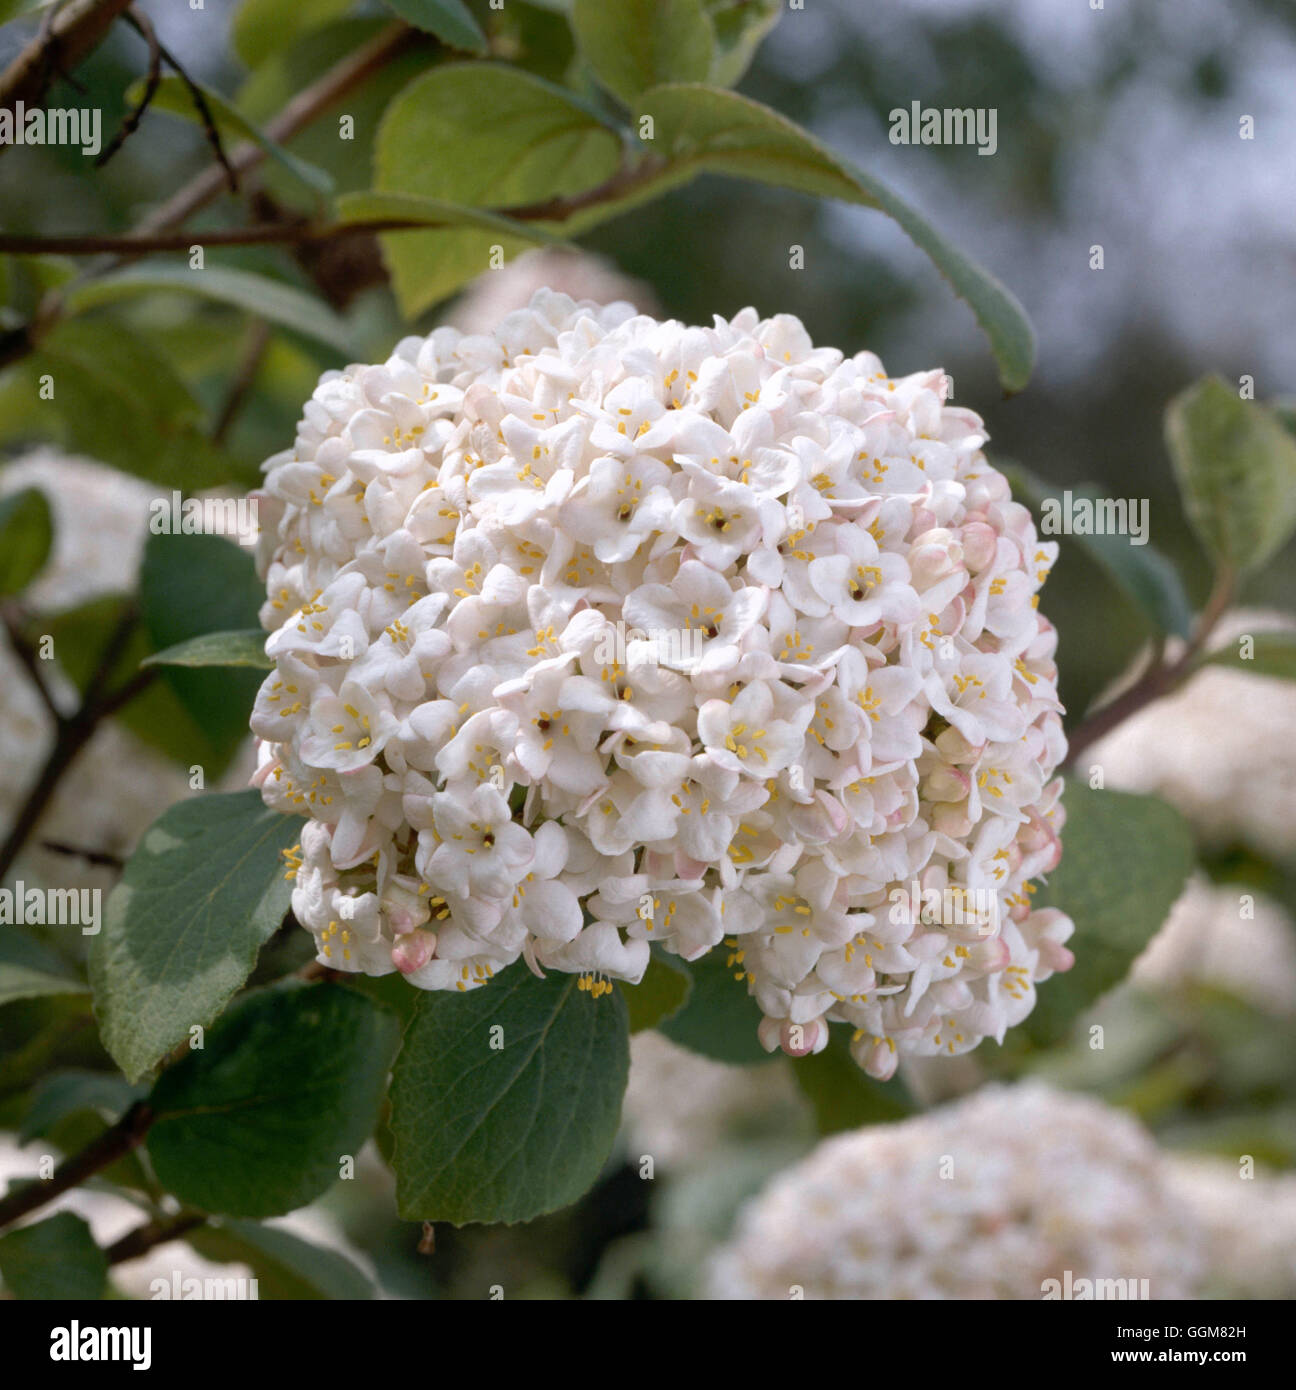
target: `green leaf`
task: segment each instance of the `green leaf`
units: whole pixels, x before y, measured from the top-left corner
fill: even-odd
[[[122,299],[153,292],[181,292],[214,300],[277,324],[345,355],[350,351],[350,335],[346,323],[330,309],[301,290],[283,282],[242,270],[217,265],[194,270],[185,265],[154,265],[124,271],[82,283],[65,297],[66,312],[75,314]],[[195,241],[201,241],[201,233],[195,233]]]
[[[0,1005],[22,999],[52,995],[85,993],[88,987],[72,975],[62,961],[54,952],[11,925],[0,928]]]
[[[395,193],[357,192],[341,195],[336,202],[339,221],[346,224],[392,219],[408,220],[412,223],[425,223],[428,227],[477,229],[497,236],[502,233],[533,245],[565,245],[565,240],[536,224],[530,224],[476,208],[464,207],[430,198]]]
[[[485,53],[487,47],[486,38],[477,22],[461,0],[386,0],[388,7],[410,24],[432,35],[454,48],[477,54]]]
[[[855,1062],[849,1051],[851,1027],[834,1025],[829,1028],[830,1042],[822,1052],[791,1060],[790,1064],[796,1081],[813,1108],[817,1131],[821,1136],[905,1118],[913,1110],[901,1081],[878,1082],[869,1077]]]
[[[1260,568],[1284,543],[1296,527],[1296,441],[1273,413],[1259,402],[1244,400],[1218,376],[1206,377],[1171,401],[1165,420],[1166,441],[1189,518],[1215,563],[1242,575]]]
[[[289,906],[290,888],[284,877],[281,851],[296,841],[301,822],[265,808],[257,791],[208,795],[174,805],[149,828],[109,898],[103,928],[92,948],[89,968],[103,1043],[130,1080],[138,1080],[188,1037],[190,1028],[209,1025],[251,973],[259,950],[277,928]]]
[[[342,1156],[357,1154],[372,1132],[400,1031],[395,1018],[358,993],[329,984],[274,989],[249,995],[231,1009],[200,1051],[194,1050],[159,1076],[148,1101],[158,1117],[148,1134],[147,1149],[160,1183],[183,1202],[217,1214],[259,1218],[285,1213],[315,1199],[337,1180]]]
[[[646,89],[670,82],[704,82],[710,71],[715,42],[712,26],[700,0],[574,0],[572,21],[579,45],[602,85],[627,104],[632,104]]]
[[[579,989],[576,977],[555,973],[539,980],[517,964],[484,987],[459,994],[424,994],[405,1035],[391,1090],[398,1205],[402,1218],[467,1223],[525,1221],[574,1202],[594,1183],[614,1144],[629,1067],[626,1007],[619,990],[597,999]]]
[[[688,999],[692,989],[692,978],[688,969],[678,958],[656,950],[639,985],[631,985],[621,982],[619,986],[626,999],[630,1032],[635,1033],[656,1027],[679,1012]]]
[[[231,42],[240,59],[250,68],[256,68],[268,58],[290,46],[301,35],[311,29],[341,16],[352,4],[354,0],[311,0],[308,5],[299,0],[241,0],[231,20]]]
[[[1092,789],[1073,778],[1065,788],[1066,823],[1062,831],[1062,859],[1034,900],[1034,907],[1055,906],[1075,920],[1076,931],[1067,945],[1077,958],[1071,970],[1053,976],[1039,987],[1037,1004],[1022,1026],[1033,1041],[1046,1045],[1065,1036],[1081,1012],[1125,977],[1132,962],[1164,922],[1194,868],[1193,836],[1180,813],[1155,797]]]
[[[185,1238],[200,1255],[219,1263],[241,1262],[251,1268],[258,1282],[258,1297],[279,1300],[369,1300],[376,1295],[371,1281],[350,1259],[335,1250],[317,1246],[282,1228],[239,1219],[227,1219],[196,1228]]]
[[[782,11],[781,0],[703,0],[715,33],[715,49],[710,75],[710,82],[725,87],[736,85],[748,69],[759,45],[777,22]]]
[[[114,1120],[126,1111],[133,1102],[142,1097],[143,1091],[114,1073],[69,1069],[46,1077],[36,1089],[19,1131],[19,1143],[26,1144],[37,1137],[48,1137],[51,1130],[72,1116],[90,1111],[102,1120]]]
[[[144,659],[140,664],[144,666],[161,665],[173,665],[189,667],[252,667],[263,670],[274,669],[274,661],[265,655],[266,633],[260,629],[207,633],[167,648]]]
[[[20,593],[45,565],[53,543],[53,522],[51,510],[45,494],[37,488],[27,488],[0,499],[0,597]]]
[[[1202,665],[1218,665],[1236,669],[1250,674],[1288,680],[1296,680],[1296,637],[1289,633],[1261,632],[1250,637],[1249,655],[1245,655],[1238,639],[1227,647],[1208,656]]]
[[[34,1224],[12,1231],[0,1238],[0,1275],[10,1293],[19,1300],[97,1299],[103,1296],[108,1268],[105,1254],[97,1245],[87,1223],[72,1212],[62,1212]]]
[[[739,966],[728,963],[733,953],[726,948],[718,947],[688,967],[693,981],[692,991],[683,1009],[659,1025],[659,1030],[678,1044],[716,1060],[741,1065],[751,1065],[770,1061],[759,1041],[757,1031],[762,1016],[761,1011],[749,994]]]
[[[650,90],[641,101],[641,113],[653,116],[655,131],[650,147],[671,161],[663,180],[676,182],[681,174],[712,172],[753,179],[806,193],[873,207],[892,217],[949,281],[955,292],[969,304],[988,338],[1006,391],[1020,391],[1030,377],[1035,351],[1034,335],[1023,308],[1007,289],[944,238],[923,217],[880,181],[846,163],[794,124],[767,107],[729,91],[698,85],[669,85]]]
[[[364,189],[371,181],[373,140],[386,107],[407,84],[428,69],[430,45],[425,41],[411,42],[365,79],[333,102],[314,121],[285,142],[293,154],[328,173],[338,191]],[[392,25],[391,17],[377,5],[369,13],[326,22],[297,37],[289,46],[269,57],[239,88],[233,102],[243,117],[264,128],[306,87],[316,82],[320,74],[347,60]],[[301,199],[301,183],[276,164],[266,164],[258,175],[273,196],[291,207]],[[341,140],[339,120],[344,114],[354,120],[353,139]]]
[[[218,93],[200,83],[195,83],[207,104],[223,142],[235,137],[251,141],[316,195],[330,196],[334,189],[333,179],[326,171],[294,155],[268,136]],[[152,100],[151,107],[201,124],[202,118],[185,83],[178,76],[168,75],[163,77]],[[143,94],[143,82],[136,82],[125,95],[128,102],[137,102]],[[201,232],[194,232],[194,242],[201,245]]]
[[[1167,556],[1150,544],[1132,545],[1130,537],[1117,534],[1089,535],[1076,533],[1067,536],[1066,543],[1074,542],[1096,561],[1114,583],[1154,625],[1157,630],[1187,639],[1193,622],[1192,607],[1177,570]],[[1045,517],[1056,508],[1060,517],[1065,517],[1068,491],[1072,501],[1082,500],[1096,505],[1105,499],[1091,483],[1061,490],[1015,463],[1001,465],[1018,500],[1028,503]],[[1041,528],[1041,533],[1053,537],[1054,533]]]
[[[143,622],[153,652],[162,652],[200,636],[255,628],[264,593],[249,553],[223,537],[206,534],[150,534],[145,547],[140,574],[140,603]],[[202,735],[202,743],[193,745],[193,761],[204,764],[209,775],[217,775],[247,736],[249,715],[263,677],[257,670],[192,670],[169,664],[161,667],[161,678],[189,712]]]
[[[578,193],[607,180],[620,164],[621,145],[617,136],[563,90],[528,74],[495,63],[475,63],[438,66],[413,82],[390,104],[378,134],[375,155],[377,189],[476,207],[510,207]],[[450,294],[489,266],[492,244],[511,256],[530,242],[519,235],[486,229],[454,229],[434,232],[403,232],[383,237],[384,250],[403,311],[411,317]]]
[[[0,394],[0,438],[54,440],[72,451],[89,455],[131,474],[177,488],[196,490],[230,481],[236,465],[207,439],[205,413],[170,359],[137,330],[106,319],[61,319],[42,341],[41,348],[7,372]]]

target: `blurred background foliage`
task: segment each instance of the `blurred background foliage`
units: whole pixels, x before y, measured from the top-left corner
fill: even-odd
[[[1026,390],[1006,398],[974,319],[896,226],[871,211],[711,176],[591,230],[578,241],[642,282],[668,315],[702,322],[747,306],[801,316],[816,342],[877,351],[895,375],[939,364],[954,376],[957,399],[986,418],[995,462],[1016,462],[1055,488],[1092,483],[1106,496],[1149,499],[1153,543],[1176,563],[1195,607],[1210,590],[1210,568],[1186,520],[1162,441],[1167,402],[1202,372],[1252,379],[1261,399],[1288,395],[1296,370],[1296,5],[1289,0],[1152,0],[1104,7],[1004,0],[813,1],[781,16],[740,85],[897,189],[1022,299],[1039,336],[1038,367]],[[284,447],[320,372],[349,360],[382,360],[399,337],[445,320],[447,305],[404,319],[372,238],[307,248],[209,247],[207,265],[259,273],[311,297],[329,317],[263,334],[239,308],[166,293],[122,301],[59,328],[43,347],[68,373],[84,372],[81,413],[31,408],[32,359],[0,376],[0,446],[11,459],[47,443],[133,471],[142,429],[163,431],[185,487],[254,485],[263,458]],[[691,1292],[698,1261],[745,1194],[827,1128],[889,1117],[871,1089],[847,1104],[828,1054],[797,1094],[781,1061],[722,1079],[751,1099],[648,1184],[639,1178],[635,1130],[596,1188],[571,1209],[518,1228],[438,1229],[432,1251],[393,1216],[388,1175],[376,1159],[330,1197],[331,1221],[373,1264],[382,1287],[399,1296],[479,1296],[493,1283],[539,1295],[668,1296]],[[1135,1110],[1166,1143],[1296,1165],[1296,998],[1259,1000],[1246,981],[1180,975],[1121,986],[1102,1006],[1106,1048],[1033,1042],[1028,1028],[974,1054],[977,1078],[1035,1071]],[[195,80],[259,124],[329,66],[375,38],[392,19],[381,3],[206,0],[202,10],[143,0],[159,36]],[[211,160],[202,129],[159,103],[110,163],[92,176],[77,148],[10,149],[0,161],[0,215],[5,233],[121,233]],[[1081,547],[1065,543],[1046,595],[1071,722],[1128,667],[1152,630]],[[200,631],[253,626],[257,587],[249,566],[155,537],[140,561],[143,633],[121,664]],[[131,708],[129,725],[180,764],[203,762],[216,774],[235,756],[255,676],[172,671]],[[369,188],[380,113],[409,80],[453,56],[430,38],[414,40],[366,86],[285,146],[343,192]],[[64,1027],[82,1006],[75,994],[18,1000],[0,1010],[0,1125],[16,1130],[31,1106],[26,1082],[60,1067],[103,1073],[110,1065],[89,1030]],[[574,53],[561,0],[467,1],[500,56],[602,102]],[[1198,839],[1208,877],[1296,912],[1296,866],[1290,834],[1275,849],[1229,824]],[[102,109],[105,137],[127,116],[147,61],[142,38],[120,24],[51,100]],[[317,201],[290,162],[270,161],[195,222],[206,230],[311,214]],[[917,100],[930,107],[996,107],[999,151],[890,145],[887,113]],[[30,321],[45,291],[74,275],[71,259],[0,257],[1,332]],[[123,595],[64,605],[60,621],[90,680]],[[1296,571],[1291,542],[1241,594],[1254,607],[1291,606]],[[64,1115],[49,1136],[72,1148],[124,1099],[118,1093]],[[152,421],[140,380],[161,372],[173,383],[166,419]],[[41,23],[39,11],[0,30],[2,66]],[[257,362],[251,388],[219,431],[241,363]],[[924,1074],[909,1079],[919,1101],[968,1083]],[[1296,821],[1296,786],[1283,783],[1272,816]],[[1264,777],[1266,729],[1255,727],[1249,777]],[[181,618],[150,602],[190,584]],[[355,140],[338,140],[339,112],[355,117]],[[1185,764],[1201,756],[1200,729],[1181,748]],[[1255,140],[1238,138],[1244,115],[1255,118]],[[804,269],[790,269],[791,247],[804,248]],[[33,7],[9,0],[0,21]],[[1289,953],[1272,971],[1296,976]]]

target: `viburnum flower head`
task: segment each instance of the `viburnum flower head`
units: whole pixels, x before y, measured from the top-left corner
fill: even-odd
[[[963,1053],[1027,1015],[1039,981],[1070,964],[1068,918],[1030,905],[1031,882],[1059,859],[1061,730],[1052,629],[1035,606],[1055,554],[984,454],[982,421],[946,402],[950,382],[939,370],[892,380],[874,355],[815,348],[798,319],[746,311],[702,329],[543,291],[485,336],[445,328],[400,342],[386,363],[326,373],[306,407],[293,450],[270,459],[260,511],[268,654],[275,660],[251,720],[261,743],[257,780],[269,805],[309,818],[294,856],[294,910],[331,968],[375,974],[399,970],[418,988],[472,990],[521,957],[533,971],[574,971],[595,992],[643,977],[652,943],[691,961],[717,950],[760,1005],[762,1042],[798,1055],[824,1047],[830,1019],[852,1025],[854,1057],[875,1077],[891,1076],[900,1054]]]
[[[1164,1299],[1197,1296],[1208,1246],[1205,1232],[1190,1207],[1171,1190],[1166,1156],[1133,1118],[1092,1097],[1068,1094],[1033,1081],[1011,1086],[994,1086],[901,1123],[872,1126],[824,1140],[805,1159],[777,1176],[741,1213],[734,1236],[711,1260],[707,1293],[721,1299],[787,1299],[796,1288],[808,1299],[1022,1299],[1100,1297],[1076,1281],[1127,1280],[1125,1296]]]

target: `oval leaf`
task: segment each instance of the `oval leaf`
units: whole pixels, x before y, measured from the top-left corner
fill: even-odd
[[[20,593],[39,572],[47,561],[53,542],[53,521],[48,499],[40,489],[27,488],[0,499],[0,597]]]
[[[487,45],[485,36],[472,14],[460,0],[386,0],[388,7],[411,25],[433,35],[445,43],[460,50],[475,53],[485,53]]]
[[[1172,400],[1165,417],[1166,440],[1189,519],[1215,562],[1240,574],[1260,568],[1296,529],[1296,442],[1272,411],[1256,401],[1244,400],[1219,377],[1211,375]]]
[[[289,329],[343,354],[349,353],[349,331],[342,319],[310,295],[288,284],[246,271],[217,265],[192,270],[186,265],[154,265],[84,282],[64,298],[68,312],[74,314],[121,299],[147,293],[172,291],[196,295],[233,307]]]
[[[1039,990],[1036,1006],[1022,1026],[1030,1038],[1045,1045],[1064,1037],[1081,1011],[1125,977],[1132,962],[1165,921],[1194,865],[1193,841],[1187,823],[1175,809],[1155,797],[1092,789],[1073,779],[1063,792],[1067,815],[1061,861],[1035,899],[1035,907],[1055,906],[1071,916],[1077,928],[1068,945],[1077,957],[1073,968],[1048,980]]]
[[[73,976],[60,958],[42,943],[28,937],[11,925],[6,925],[0,932],[0,1004],[22,999],[50,995],[85,993],[89,987]]]
[[[1296,680],[1296,637],[1289,633],[1263,632],[1250,637],[1248,644],[1244,646],[1240,638],[1228,647],[1211,655],[1203,664],[1224,666],[1255,675],[1288,680]]]
[[[614,1144],[628,1072],[629,1054],[625,1003],[618,989],[598,999],[579,989],[576,977],[556,973],[539,980],[518,964],[484,987],[461,994],[424,994],[406,1032],[391,1091],[398,1203],[402,1217],[454,1223],[526,1221],[575,1201],[594,1183]]]
[[[254,993],[239,1002],[212,1032],[201,1051],[192,1051],[158,1078],[148,1102],[158,1117],[147,1135],[148,1151],[160,1183],[182,1201],[217,1214],[259,1218],[285,1213],[318,1197],[338,1178],[341,1157],[357,1154],[372,1132],[400,1031],[394,1017],[357,992],[330,983]]]
[[[650,90],[641,101],[641,114],[652,115],[655,128],[651,148],[671,161],[662,179],[676,180],[681,171],[724,173],[875,208],[891,216],[943,274],[958,295],[969,304],[988,338],[1006,391],[1019,391],[1029,379],[1035,356],[1034,334],[1022,306],[1004,286],[953,246],[916,211],[880,181],[846,163],[797,126],[769,108],[730,91],[698,85],[670,85]]]
[[[0,1238],[0,1275],[12,1297],[23,1300],[98,1299],[103,1295],[108,1269],[105,1254],[97,1245],[87,1223],[72,1212],[62,1212],[44,1220],[10,1232]]]
[[[430,198],[465,206],[505,208],[584,191],[610,177],[620,163],[621,145],[618,137],[562,89],[511,67],[481,62],[438,66],[410,84],[389,106],[380,127],[375,150],[376,183],[379,191]],[[518,236],[487,229],[450,229],[436,232],[404,232],[383,237],[384,250],[404,313],[412,316],[452,293],[490,265],[492,245],[499,245],[507,257],[530,243]]]
[[[174,665],[190,667],[223,666],[228,667],[250,667],[266,670],[274,669],[274,661],[265,654],[266,633],[260,629],[207,633],[172,646],[147,657],[141,662],[141,666],[162,665]]]
[[[661,951],[655,951],[639,985],[618,984],[626,999],[630,1032],[635,1033],[656,1027],[679,1012],[685,1004],[692,990],[692,977],[682,961]]]
[[[258,1282],[258,1298],[317,1300],[368,1300],[374,1298],[374,1288],[368,1277],[348,1258],[336,1250],[320,1247],[281,1227],[230,1218],[196,1228],[185,1237],[191,1246],[206,1258],[219,1263],[242,1263],[250,1266]]]
[[[173,806],[150,827],[109,898],[103,928],[91,951],[90,974],[103,1043],[131,1081],[138,1080],[188,1037],[191,1027],[209,1025],[249,976],[260,949],[277,928],[289,906],[291,891],[284,877],[282,851],[297,839],[301,823],[265,808],[256,790],[232,794],[208,794]]]
[[[580,47],[601,84],[629,105],[648,88],[671,82],[701,82],[709,76],[715,43],[712,25],[700,0],[574,0],[572,22]]]
[[[741,965],[730,948],[718,947],[688,967],[694,985],[683,1009],[659,1024],[659,1030],[678,1044],[713,1059],[737,1065],[749,1065],[769,1062],[769,1056],[759,1042],[757,1030],[762,1018],[761,1011],[749,993]]]

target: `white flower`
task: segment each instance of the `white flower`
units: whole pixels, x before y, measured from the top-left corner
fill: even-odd
[[[1031,880],[1057,864],[1062,816],[1054,771],[1065,752],[1052,658],[1056,636],[1034,606],[1054,555],[983,455],[980,420],[947,404],[948,379],[937,370],[894,381],[874,357],[814,348],[797,320],[743,313],[700,329],[542,291],[491,328],[466,337],[452,328],[402,340],[386,363],[327,374],[306,409],[294,450],[268,461],[259,560],[267,582],[268,651],[275,660],[252,719],[264,747],[258,781],[269,804],[310,817],[296,871],[302,914],[328,962],[377,974],[395,968],[418,988],[472,990],[512,964],[578,973],[591,994],[643,976],[651,942],[690,961],[721,949],[761,1008],[760,1040],[798,1055],[825,1047],[832,1022],[850,1027],[854,1057],[877,1077],[890,1076],[901,1053],[957,1055],[1016,1024],[1034,1005],[1036,984],[1070,963],[1067,918],[1030,909]],[[916,882],[940,888],[969,913],[890,917],[893,895]]]
[[[1043,1299],[1081,1280],[1133,1280],[1127,1297],[1175,1298],[1195,1295],[1204,1271],[1205,1231],[1188,1207],[1166,1189],[1165,1158],[1134,1119],[1095,1100],[1028,1083],[1009,1088],[996,1086],[902,1123],[875,1126],[825,1140],[804,1160],[781,1174],[741,1213],[736,1234],[711,1262],[708,1294],[723,1299],[786,1299],[793,1296],[836,1299]]]

